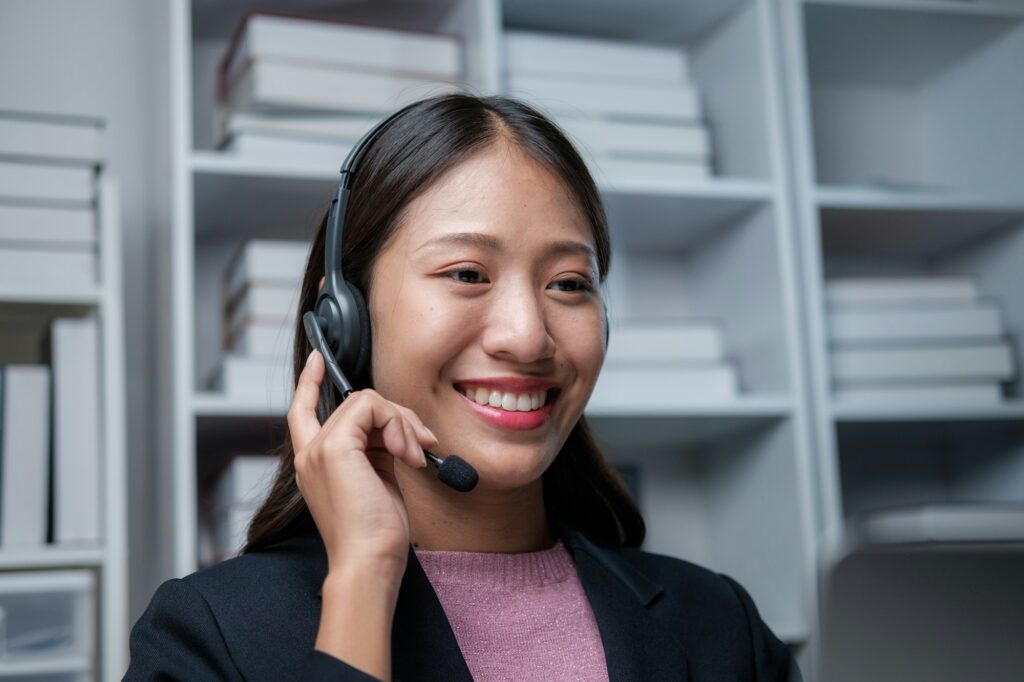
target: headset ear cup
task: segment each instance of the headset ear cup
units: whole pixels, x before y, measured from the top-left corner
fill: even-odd
[[[371,354],[371,339],[369,315],[365,299],[359,288],[350,282],[344,281],[351,295],[357,315],[358,323],[359,348],[351,367],[352,377],[357,381],[362,381],[368,366]],[[368,380],[369,376],[364,378]]]

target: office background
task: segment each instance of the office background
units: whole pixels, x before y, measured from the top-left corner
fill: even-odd
[[[638,368],[626,349],[607,375],[633,391],[605,389],[588,408],[600,440],[636,489],[651,529],[647,548],[688,558],[736,577],[751,591],[768,624],[796,651],[809,679],[1019,679],[1023,630],[1024,414],[1019,385],[1024,273],[1024,4],[1013,1],[891,0],[567,1],[487,0],[256,3],[239,1],[9,0],[0,9],[0,110],[93,117],[103,123],[99,183],[95,198],[100,254],[113,254],[94,297],[57,291],[36,295],[0,278],[3,315],[45,328],[58,318],[97,317],[108,337],[122,327],[121,343],[96,348],[103,375],[124,387],[100,398],[105,435],[124,432],[120,456],[102,456],[101,540],[36,551],[0,546],[0,590],[12,629],[24,595],[49,595],[56,615],[77,624],[53,640],[58,668],[0,658],[0,674],[50,673],[72,679],[115,679],[123,668],[127,631],[160,581],[223,556],[216,526],[232,520],[213,511],[227,471],[243,478],[243,458],[277,445],[287,375],[263,372],[267,391],[232,390],[230,357],[245,354],[225,341],[225,279],[242,264],[257,271],[259,240],[307,240],[335,181],[337,141],[303,133],[299,152],[243,119],[277,96],[269,90],[218,94],[217,73],[248,10],[278,10],[399,30],[440,31],[458,38],[457,80],[482,93],[505,92],[539,103],[582,142],[607,203],[616,250],[608,293],[616,334],[664,360]],[[665,54],[647,54],[650,82],[609,72],[595,92],[571,90],[583,80],[568,56],[538,73],[529,58],[564,46],[526,42],[538,32],[678,49],[681,73],[662,72]],[[706,344],[701,374],[670,373],[682,357],[657,345],[665,337]],[[249,42],[252,72],[275,62]],[[666,375],[699,385],[692,393],[664,387]],[[47,364],[44,356],[0,356],[0,363]],[[671,136],[673,151],[652,149],[652,131]],[[636,146],[607,144],[626,123]],[[361,104],[308,102],[315,111]],[[601,98],[617,86],[631,97]]]

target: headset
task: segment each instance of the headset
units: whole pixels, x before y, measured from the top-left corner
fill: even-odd
[[[362,137],[348,154],[341,168],[341,178],[332,201],[326,226],[325,245],[325,282],[313,310],[303,313],[303,326],[310,344],[323,355],[328,375],[339,392],[342,403],[354,390],[345,373],[358,377],[365,372],[369,361],[371,340],[369,315],[364,296],[358,287],[344,278],[341,251],[344,222],[353,179],[359,163],[368,148],[392,122],[412,107],[415,103],[397,111],[379,123]],[[460,492],[469,492],[477,485],[478,475],[474,468],[455,454],[442,458],[424,449],[424,454],[436,467],[439,481]]]

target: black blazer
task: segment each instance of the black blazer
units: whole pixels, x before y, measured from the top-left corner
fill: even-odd
[[[161,585],[130,635],[131,662],[125,680],[340,680],[364,682],[376,679],[313,647],[320,620],[320,591],[328,566],[320,534],[312,527],[259,552],[244,555]],[[572,557],[596,618],[611,680],[765,681],[780,682],[800,677],[789,651],[764,625],[746,591],[731,579],[683,561],[632,549],[603,547],[571,528],[557,529]],[[468,681],[472,679],[439,600],[411,549],[400,589],[392,632],[392,672],[394,680]]]

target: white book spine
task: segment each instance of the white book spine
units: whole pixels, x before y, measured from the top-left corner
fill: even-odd
[[[901,309],[887,308],[875,310],[860,309],[835,311],[828,315],[830,341],[835,344],[843,344],[863,342],[885,342],[932,339],[936,340],[982,338],[993,338],[1001,336],[1004,332],[1001,316],[997,307],[989,303],[959,307],[937,306]]]
[[[209,383],[211,389],[221,392],[231,399],[286,407],[292,396],[294,388],[291,384],[291,366],[278,359],[257,359],[226,355],[216,369]]]
[[[641,408],[665,409],[734,400],[738,393],[738,378],[734,367],[726,363],[695,364],[687,366],[672,365],[650,366],[605,363],[588,405],[590,409]]]
[[[903,277],[901,278],[869,278],[835,279],[826,282],[826,302],[827,306],[897,305],[965,302],[975,301],[978,296],[977,286],[973,279],[966,277]]]
[[[423,76],[445,80],[458,80],[461,70],[461,44],[458,38],[452,35],[405,31],[310,19],[255,14],[249,18],[240,43],[231,60],[231,69],[236,70],[247,60],[257,59],[293,60],[319,63],[326,66],[414,72]]]
[[[247,505],[237,505],[216,510],[212,515],[210,526],[214,554],[213,561],[221,561],[237,555],[246,542],[248,528],[257,510],[257,506]]]
[[[269,323],[293,320],[297,316],[298,292],[297,287],[268,284],[250,284],[236,300],[230,305],[228,329],[235,329],[249,322],[260,321]]]
[[[97,320],[92,317],[55,320],[52,325],[52,369],[54,378],[54,540],[58,543],[94,543],[101,539],[99,506],[101,471],[100,437],[99,346]]]
[[[262,60],[248,63],[230,87],[229,106],[241,110],[298,110],[343,111],[385,113],[428,96],[457,91],[457,86],[451,83],[380,73],[366,73],[323,68]]]
[[[628,42],[521,31],[509,31],[504,34],[505,69],[516,73],[556,74],[604,80],[617,79],[631,82],[646,81],[663,84],[683,84],[689,81],[688,59],[681,49]]]
[[[54,121],[43,118],[36,119],[12,118],[0,115],[0,154],[28,158],[37,158],[75,163],[94,164],[102,161],[101,140],[101,129],[99,125],[75,124]]]
[[[257,282],[299,287],[309,254],[310,244],[304,241],[255,239],[245,242],[229,263],[225,271],[228,297],[234,297],[250,283]]]
[[[861,521],[859,531],[867,541],[880,544],[885,543],[1019,541],[1024,540],[1024,506],[1017,504],[1000,504],[956,505],[946,504],[884,510],[868,515]]]
[[[73,246],[86,246],[95,247],[97,243],[96,216],[92,208],[57,208],[0,204],[0,246],[5,246],[4,242],[27,242],[34,243],[43,242]]]
[[[642,182],[655,183],[670,181],[691,182],[707,180],[712,174],[708,164],[699,162],[680,162],[632,160],[594,156],[584,154],[583,159],[597,182],[605,181],[614,183]]]
[[[512,94],[535,102],[555,115],[567,114],[580,116],[599,115],[629,117],[644,120],[659,120],[685,122],[699,121],[702,115],[700,97],[695,89],[687,85],[680,85],[669,87],[630,83],[581,82],[576,80],[543,76],[521,76],[513,73],[509,75],[509,89]]]
[[[213,507],[219,509],[233,506],[244,505],[252,507],[261,504],[268,494],[276,473],[278,462],[278,457],[263,455],[235,455],[218,479]]]
[[[609,336],[609,344],[605,358],[605,363],[632,362],[649,362],[653,363],[676,362],[714,362],[724,359],[723,341],[719,328],[710,324],[636,324],[613,324]]]
[[[883,406],[992,406],[1000,404],[1002,396],[998,382],[965,383],[910,385],[859,385],[837,387],[833,394],[833,399],[837,404],[844,405],[872,407]]]
[[[710,156],[711,149],[709,135],[705,126],[693,123],[666,124],[662,123],[613,121],[575,116],[562,115],[557,117],[557,122],[569,136],[593,154],[607,156],[611,155],[648,157],[695,161],[706,161]]]
[[[2,462],[0,524],[0,545],[5,547],[20,546],[40,546],[45,543],[47,528],[49,456],[50,446],[50,369],[45,366],[0,365],[2,388],[0,392],[0,414],[2,418],[0,456]]]
[[[93,169],[86,167],[66,167],[54,165],[0,161],[0,197],[17,200],[66,201],[89,202],[95,198],[95,182]]]
[[[294,320],[290,319],[284,321],[264,323],[247,320],[242,320],[241,325],[233,330],[228,340],[227,347],[230,352],[237,355],[253,358],[278,359],[286,363],[290,357],[294,342],[294,331],[292,327]]]
[[[352,143],[357,141],[380,120],[374,116],[352,115],[281,115],[239,112],[226,112],[221,108],[218,114],[222,122],[216,127],[221,131],[221,143],[234,136],[245,134],[284,137],[295,137],[306,141],[321,140]]]
[[[892,382],[906,380],[945,380],[970,379],[1004,381],[1012,378],[1014,368],[1011,350],[1005,342],[987,344],[939,347],[933,346],[857,349],[835,349],[831,351],[832,374],[839,387],[844,382]]]
[[[97,257],[95,251],[78,248],[74,250],[7,247],[0,241],[0,285],[9,290],[20,290],[58,294],[93,289],[97,284]]]
[[[241,133],[232,137],[225,146],[225,152],[252,159],[268,159],[284,163],[330,164],[340,167],[352,148],[352,143],[335,142],[323,140],[308,140],[247,133]]]

